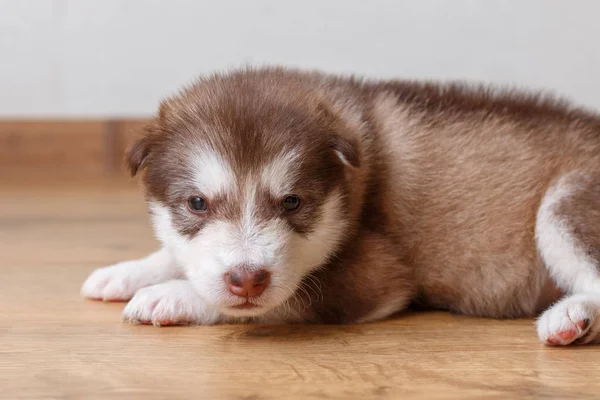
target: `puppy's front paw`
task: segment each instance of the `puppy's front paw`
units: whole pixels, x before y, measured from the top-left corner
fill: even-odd
[[[125,301],[131,299],[138,290],[142,288],[182,277],[182,271],[176,266],[168,249],[164,248],[141,259],[122,262],[115,265],[95,270],[88,278],[82,287],[81,292],[83,296],[93,299],[108,301]]]
[[[217,323],[219,319],[219,313],[215,310],[207,308],[203,301],[194,290],[189,282],[185,280],[173,280],[165,283],[152,286],[139,290],[123,311],[123,320],[158,326],[192,324],[209,325]]]
[[[537,322],[538,335],[543,344],[554,345],[585,344],[595,340],[599,332],[600,324],[599,313],[600,315],[600,296],[591,294],[578,294],[564,299],[544,312]]]
[[[136,292],[141,288],[148,285],[147,281],[143,277],[139,272],[140,266],[138,261],[127,261],[111,266],[97,269],[87,278],[82,287],[81,292],[83,296],[91,299],[107,301],[125,301],[131,299]]]

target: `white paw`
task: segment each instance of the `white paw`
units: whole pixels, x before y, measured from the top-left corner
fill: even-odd
[[[107,267],[97,269],[87,278],[82,287],[81,292],[84,297],[98,300],[109,301],[125,301],[131,299],[137,290],[146,285],[140,281],[138,261],[127,261]]]
[[[174,263],[172,257],[167,249],[164,248],[141,259],[121,262],[111,266],[95,270],[88,278],[83,285],[81,290],[82,296],[94,299],[108,301],[125,301],[131,299],[138,290],[144,287],[168,281],[168,280],[182,277],[182,272]]]
[[[197,294],[188,281],[184,280],[173,280],[164,283],[152,286],[139,290],[125,308],[123,312],[123,319],[130,322],[136,322],[144,324],[153,324],[157,326],[192,324],[211,325],[219,321],[219,312],[206,307],[204,302]]]
[[[593,294],[577,294],[564,299],[547,310],[541,315],[537,322],[537,327],[539,339],[545,344],[552,345],[584,344],[594,340],[598,334],[600,326],[600,296]]]

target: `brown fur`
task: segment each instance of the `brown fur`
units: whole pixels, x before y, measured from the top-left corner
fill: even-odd
[[[304,155],[297,188],[308,201],[302,210],[286,219],[299,234],[309,232],[323,200],[335,188],[347,192],[342,163],[330,149],[340,151],[351,165],[358,166],[359,161],[354,139],[350,136],[341,136],[347,129],[342,122],[311,96],[294,87],[263,86],[240,75],[226,85],[220,85],[219,80],[206,82],[202,91],[188,90],[178,99],[163,103],[157,121],[148,129],[149,134],[134,145],[128,154],[128,164],[133,175],[142,168],[148,169],[144,179],[148,197],[170,206],[181,233],[189,236],[201,229],[207,217],[191,219],[179,206],[194,189],[190,174],[192,170],[182,156],[192,148],[206,143],[224,157],[237,173],[238,184],[247,179],[249,172],[257,172],[292,145],[301,148]],[[211,217],[233,220],[241,218],[244,205],[237,198],[225,196],[211,200]],[[270,218],[277,209],[276,205],[283,199],[275,198],[264,187],[259,194],[259,204],[266,205],[258,210],[261,218]]]
[[[305,290],[298,293],[299,298],[295,300],[295,305],[302,308],[306,303],[311,304],[310,308],[302,311],[304,321],[334,323],[351,323],[362,321],[391,299],[400,304],[399,309],[406,307],[413,301],[416,291],[413,269],[402,262],[398,255],[398,246],[384,234],[365,230],[360,233],[340,254],[330,265],[321,269],[305,280]]]
[[[306,291],[299,291],[294,306],[301,320],[327,322],[352,322],[361,320],[396,297],[405,306],[411,301],[468,314],[495,317],[532,316],[557,295],[535,247],[534,232],[537,209],[546,190],[558,176],[578,168],[593,172],[595,178],[585,184],[584,195],[563,204],[562,212],[574,221],[574,230],[595,260],[600,260],[600,216],[582,211],[598,208],[598,171],[600,167],[600,117],[547,96],[454,84],[419,83],[396,81],[374,82],[274,68],[240,71],[203,79],[176,97],[165,102],[148,135],[129,151],[128,163],[133,175],[143,168],[147,170],[144,179],[148,196],[175,207],[181,202],[179,186],[185,184],[187,176],[181,154],[202,139],[227,157],[238,173],[259,168],[272,157],[292,144],[302,147],[301,179],[304,193],[321,200],[336,187],[346,194],[347,240],[333,259],[305,280]],[[297,221],[298,231],[309,232],[318,203]],[[182,232],[192,235],[199,226],[188,227],[182,218],[179,222]],[[343,165],[329,149],[339,150],[350,165]],[[594,229],[584,219],[592,217]],[[264,202],[276,201],[265,195]]]

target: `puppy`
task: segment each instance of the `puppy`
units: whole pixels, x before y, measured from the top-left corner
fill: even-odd
[[[125,157],[132,175],[142,174],[145,194],[161,249],[147,257],[95,270],[82,287],[83,296],[94,299],[130,301],[124,311],[124,320],[158,324],[209,324],[249,321],[268,323],[300,322],[349,324],[380,320],[404,310],[412,303],[475,316],[505,318],[536,317],[539,340],[550,345],[584,344],[600,340],[600,116],[551,97],[454,83],[444,84],[397,81],[371,81],[282,68],[243,69],[203,78],[162,103],[158,115]]]

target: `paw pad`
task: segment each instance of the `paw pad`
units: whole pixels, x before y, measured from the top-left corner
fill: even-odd
[[[558,333],[561,339],[566,340],[570,340],[574,338],[577,334],[578,332],[575,330],[566,330],[568,331],[563,331]]]

